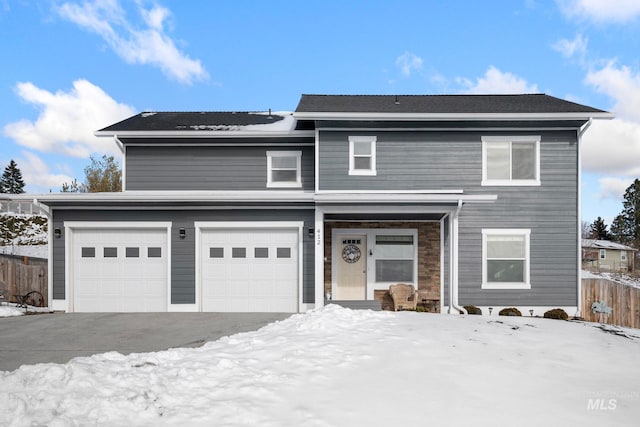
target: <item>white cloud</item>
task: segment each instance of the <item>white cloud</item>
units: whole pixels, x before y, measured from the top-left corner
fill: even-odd
[[[594,86],[598,92],[605,94],[614,99],[616,103],[613,109],[619,117],[628,119],[640,122],[640,73],[633,73],[629,67],[624,66],[617,67],[615,63],[611,61],[603,68],[596,71],[589,71],[585,79],[585,83]]]
[[[44,192],[49,190],[58,191],[64,182],[70,182],[74,180],[68,175],[61,173],[52,173],[46,163],[34,153],[26,151],[21,152],[22,157],[16,160],[22,173],[24,181],[31,192],[34,187],[39,189],[39,192]]]
[[[508,72],[503,72],[493,66],[490,66],[483,77],[477,78],[475,82],[466,78],[458,78],[456,79],[459,84],[466,87],[461,93],[474,94],[510,94],[535,93],[539,92],[537,85],[533,84],[529,84],[526,80]]]
[[[583,136],[582,145],[583,168],[588,172],[621,176],[640,176],[640,123],[619,119],[609,120],[596,120]]]
[[[640,16],[640,1],[636,0],[556,0],[557,4],[564,15],[570,18],[584,19],[598,23],[625,23],[633,20]]]
[[[562,39],[555,43],[552,47],[555,50],[559,52],[564,56],[568,58],[578,57],[578,59],[583,60],[587,52],[588,38],[582,36],[582,34],[577,34],[574,40]]]
[[[421,69],[423,64],[423,60],[418,56],[412,53],[407,51],[398,57],[395,62],[396,66],[400,68],[401,72],[405,77],[409,77],[413,71],[417,71]]]
[[[599,199],[606,199],[623,200],[626,189],[633,183],[634,179],[629,177],[625,178],[615,177],[604,177],[599,179],[598,180],[600,193],[599,194]]]
[[[73,83],[73,89],[68,92],[59,91],[54,93],[39,88],[29,82],[17,84],[17,92],[21,99],[36,106],[41,112],[35,121],[24,120],[7,124],[4,128],[4,134],[21,145],[37,151],[52,152],[77,157],[87,157],[93,152],[101,153],[118,154],[116,146],[113,142],[93,136],[93,132],[134,114],[133,108],[127,105],[118,103],[100,88],[85,80],[78,80]]]
[[[159,67],[165,75],[182,83],[190,84],[196,80],[204,80],[208,78],[208,73],[199,60],[194,60],[178,50],[174,42],[165,32],[165,24],[171,13],[169,9],[155,4],[146,10],[138,1],[138,10],[144,22],[143,28],[138,28],[127,19],[126,13],[117,0],[97,0],[93,2],[85,2],[81,4],[65,3],[58,8],[58,13],[64,18],[102,37],[114,51],[118,55],[126,62],[132,64],[151,64]]]

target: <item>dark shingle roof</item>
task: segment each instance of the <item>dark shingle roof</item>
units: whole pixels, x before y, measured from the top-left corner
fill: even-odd
[[[279,122],[285,118],[281,115],[264,113],[240,112],[143,112],[102,129],[97,132],[150,131],[170,131],[211,130],[216,131],[235,130],[242,126],[255,125],[267,125]]]
[[[542,94],[502,95],[317,95],[303,94],[296,109],[296,113],[330,113],[334,112],[353,113],[413,113],[436,114],[481,114],[504,113],[528,114],[541,113],[606,113],[605,111]]]

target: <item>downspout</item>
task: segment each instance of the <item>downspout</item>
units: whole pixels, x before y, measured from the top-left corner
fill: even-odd
[[[582,182],[581,175],[582,172],[581,161],[582,156],[580,148],[582,136],[591,125],[594,119],[590,118],[585,124],[580,127],[577,133],[577,225],[578,229],[577,238],[577,266],[578,270],[577,273],[577,308],[576,317],[581,317],[582,299],[582,281],[581,277],[582,255],[582,250],[581,203],[581,186]]]
[[[448,313],[451,314],[456,313],[452,310],[457,310],[458,313],[468,314],[465,308],[458,306],[458,228],[459,214],[463,205],[463,200],[458,200],[458,204],[456,209],[451,216],[450,221],[450,237],[451,241],[450,248],[450,276],[451,282],[449,288],[449,308]]]
[[[117,135],[116,133],[114,136],[114,140],[119,149],[122,154],[122,172],[121,176],[122,182],[122,191],[126,191],[126,166],[126,150],[123,143],[122,142]]]
[[[48,249],[47,272],[47,307],[52,310],[53,300],[53,229],[52,214],[49,207],[39,202],[37,198],[34,198],[32,203],[47,215],[48,235]]]

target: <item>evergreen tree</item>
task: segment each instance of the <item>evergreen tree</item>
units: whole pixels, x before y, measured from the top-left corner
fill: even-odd
[[[24,193],[25,184],[22,177],[22,174],[15,161],[12,159],[9,164],[5,169],[1,179],[0,180],[0,193],[19,194]]]
[[[637,179],[626,189],[623,204],[623,210],[614,220],[611,226],[611,233],[614,240],[624,244],[632,246],[637,248],[640,243],[640,180]]]
[[[600,216],[591,224],[590,228],[589,237],[593,239],[604,240],[610,240],[611,236],[604,221]]]

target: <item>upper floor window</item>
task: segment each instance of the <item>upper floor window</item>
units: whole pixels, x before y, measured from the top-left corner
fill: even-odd
[[[376,136],[349,136],[349,175],[376,175]]]
[[[483,167],[482,185],[513,186],[540,186],[540,158],[539,154],[540,136],[490,136],[482,137]]]
[[[302,186],[301,179],[301,159],[302,153],[299,151],[267,151],[267,187],[280,187],[299,188]]]
[[[530,234],[530,229],[482,229],[483,251],[483,276],[482,289],[530,289]]]

